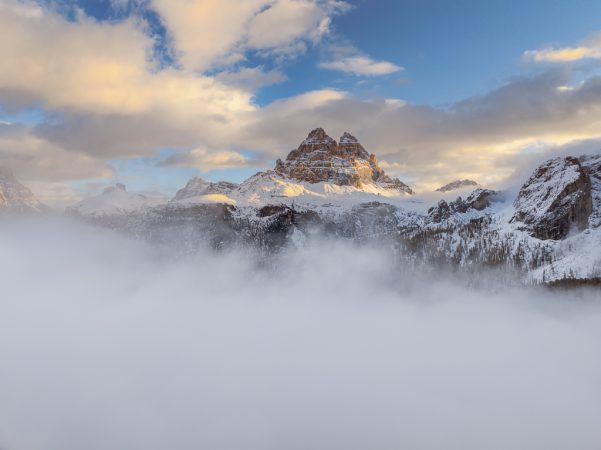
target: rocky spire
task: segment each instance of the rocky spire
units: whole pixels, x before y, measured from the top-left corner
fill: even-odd
[[[367,184],[378,184],[382,187],[398,190],[405,193],[412,194],[411,189],[399,180],[389,178],[379,166],[375,155],[370,155],[354,136],[347,132],[341,136],[339,144],[333,139],[320,127],[310,132],[307,138],[302,142],[298,148],[290,152],[285,161],[277,160],[275,170],[279,173],[295,180],[313,183],[326,182],[360,188]]]

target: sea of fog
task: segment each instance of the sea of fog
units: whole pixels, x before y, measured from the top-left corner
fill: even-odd
[[[528,288],[474,289],[441,274],[435,277],[404,274],[385,251],[325,241],[260,261],[249,251],[172,256],[151,246],[101,230],[60,221],[0,224],[0,450],[233,450],[528,449],[599,449],[601,445],[601,302],[599,291],[556,291]]]

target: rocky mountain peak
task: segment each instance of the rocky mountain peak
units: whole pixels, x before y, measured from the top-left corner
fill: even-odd
[[[566,237],[574,226],[581,230],[587,227],[593,208],[593,200],[591,180],[587,172],[577,157],[558,157],[550,160],[539,166],[522,187],[517,198],[514,203],[515,213],[510,221],[522,224],[522,228],[538,239],[562,239]]]
[[[340,144],[357,143],[358,143],[358,141],[356,137],[347,132],[344,132],[340,139]]]
[[[13,210],[19,212],[41,212],[47,209],[35,196],[30,189],[19,182],[10,168],[6,167],[0,166],[0,208]]]
[[[338,143],[333,139],[321,128],[317,128],[309,133],[308,137],[294,150],[289,153],[285,161],[278,159],[276,163],[275,171],[292,179],[310,183],[328,182],[342,186],[353,186],[360,189],[367,184],[377,184],[383,187],[409,194],[413,193],[410,188],[399,180],[390,178],[378,164],[376,156],[367,152],[355,137],[346,131]]]

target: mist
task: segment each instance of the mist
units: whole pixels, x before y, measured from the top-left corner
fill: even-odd
[[[327,241],[289,250],[266,260],[249,251],[221,252],[202,251],[185,257],[103,230],[58,220],[22,222],[6,222],[0,225],[0,446],[1,450],[328,449],[598,449],[601,441],[601,307],[598,291],[521,288],[475,289],[444,274],[420,277],[404,272],[385,250]]]

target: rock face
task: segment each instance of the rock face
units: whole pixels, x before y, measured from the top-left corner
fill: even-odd
[[[589,225],[594,228],[601,226],[601,155],[594,156],[585,156],[580,158],[580,161],[590,179],[592,190],[593,211],[589,219]]]
[[[237,184],[224,181],[216,182],[209,182],[199,177],[193,177],[186,185],[186,186],[178,191],[172,201],[178,201],[195,197],[216,194],[222,194],[226,195],[231,193],[234,190],[238,188]]]
[[[360,189],[366,184],[377,184],[383,187],[400,191],[409,194],[413,194],[412,190],[400,180],[391,178],[379,167],[376,156],[367,152],[354,136],[346,132],[340,139],[340,144],[326,134],[323,129],[317,128],[310,133],[297,149],[290,152],[285,161],[278,159],[276,163],[275,171],[280,174],[296,180],[311,183],[328,182],[343,186],[352,186]]]
[[[0,167],[0,210],[9,210],[15,212],[42,212],[47,209],[35,196],[30,189],[20,183],[9,168]]]
[[[514,203],[515,211],[511,221],[523,224],[521,228],[527,231],[534,237],[544,240],[552,239],[557,240],[565,238],[573,227],[581,231],[587,227],[593,208],[592,187],[589,175],[582,165],[579,159],[574,157],[559,157],[548,161],[536,169],[533,174],[521,189],[517,198]]]
[[[438,192],[447,192],[459,189],[466,187],[473,187],[478,186],[478,183],[472,180],[465,179],[463,180],[457,180],[447,184],[441,187],[436,190]]]
[[[428,223],[440,223],[451,218],[455,213],[464,214],[470,211],[483,211],[490,206],[494,202],[502,199],[499,193],[495,191],[486,189],[476,189],[464,200],[459,196],[455,201],[448,203],[444,200],[440,200],[437,206],[433,207],[428,210]]]

